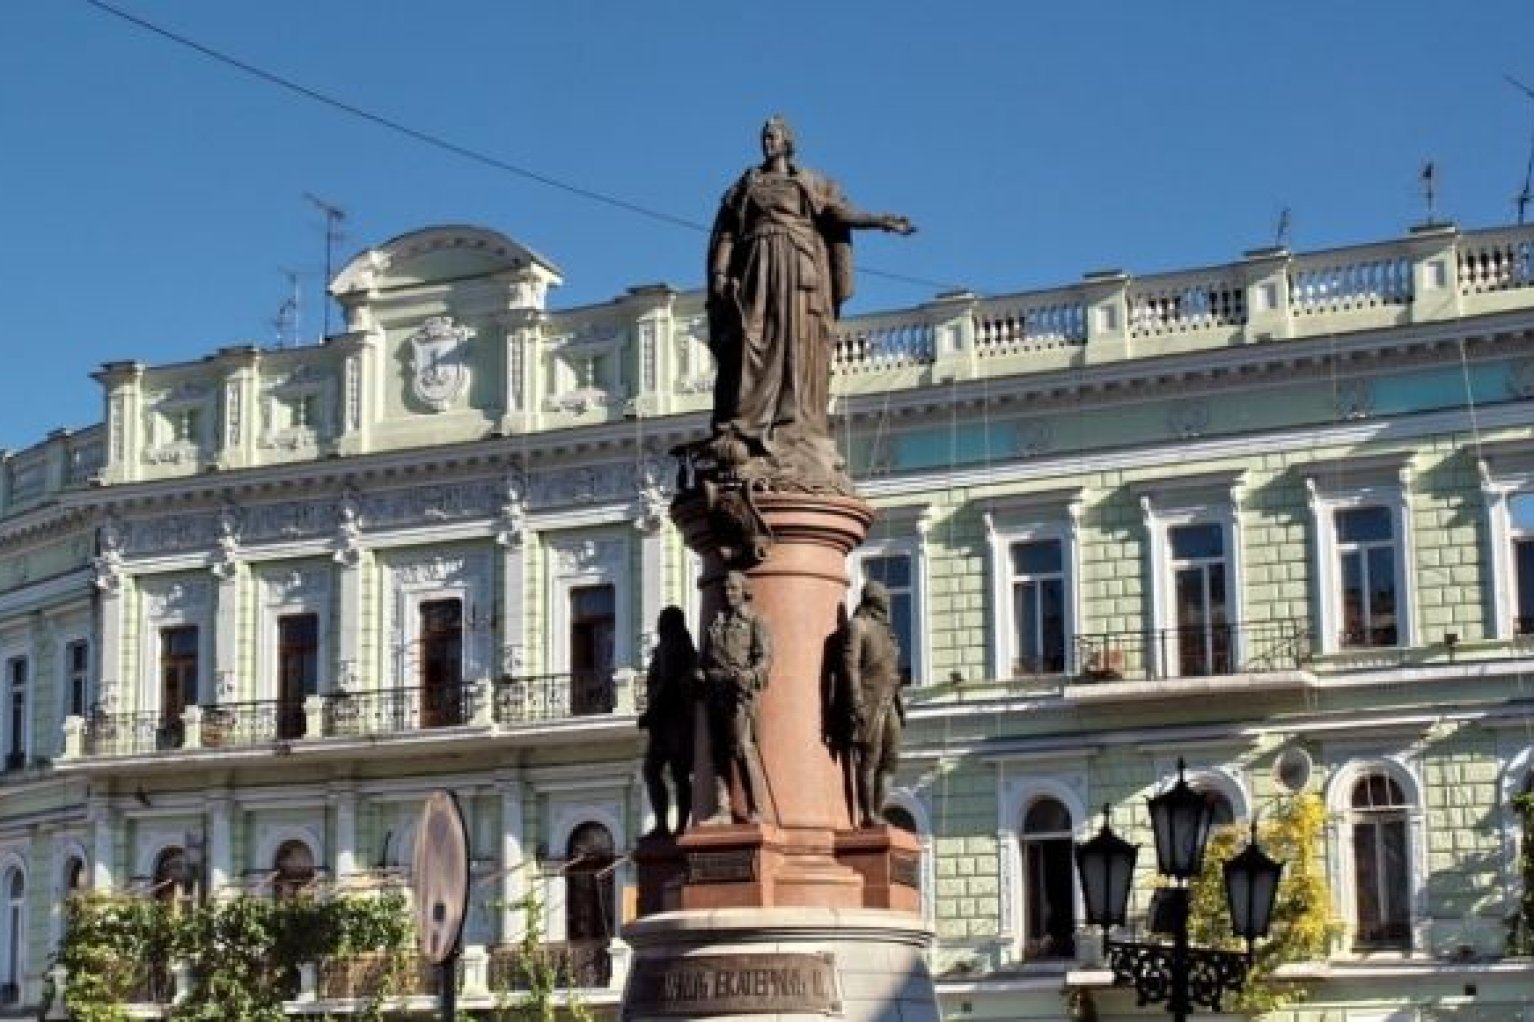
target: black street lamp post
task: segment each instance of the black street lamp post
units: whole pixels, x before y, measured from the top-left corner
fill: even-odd
[[[1254,940],[1267,934],[1282,865],[1269,858],[1257,845],[1255,821],[1247,848],[1224,865],[1224,878],[1233,931],[1247,943],[1245,953],[1190,947],[1188,937],[1190,898],[1188,882],[1200,873],[1211,825],[1210,804],[1186,783],[1181,760],[1177,784],[1148,801],[1156,847],[1158,872],[1172,882],[1156,890],[1150,906],[1150,929],[1171,936],[1172,943],[1117,941],[1107,938],[1108,927],[1123,926],[1138,848],[1112,833],[1105,805],[1103,827],[1096,836],[1076,846],[1076,859],[1085,899],[1087,925],[1104,927],[1104,945],[1115,982],[1134,985],[1140,1005],[1164,1002],[1177,1022],[1184,1022],[1197,1005],[1219,1011],[1224,993],[1241,989],[1250,970]]]

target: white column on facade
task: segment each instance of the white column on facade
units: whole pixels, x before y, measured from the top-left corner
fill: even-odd
[[[641,568],[639,602],[639,632],[643,639],[639,646],[639,657],[634,666],[643,669],[657,640],[657,619],[665,603],[666,586],[665,557],[665,531],[658,517],[646,515],[637,523],[641,533],[640,548]]]
[[[499,936],[503,943],[513,942],[521,936],[520,906],[529,882],[528,872],[532,867],[525,859],[523,836],[523,806],[521,782],[514,778],[500,778],[497,783],[501,798],[501,916]]]
[[[334,814],[334,866],[335,880],[340,881],[356,872],[357,818],[355,788],[349,784],[336,784],[331,786],[330,799]]]
[[[209,831],[207,855],[210,893],[217,893],[228,886],[233,876],[233,851],[232,802],[225,794],[208,798],[207,805]]]
[[[118,575],[107,575],[97,579],[100,590],[100,648],[98,654],[98,689],[95,700],[109,712],[125,709],[121,682],[123,650],[122,636],[123,610],[122,577]]]
[[[113,881],[113,815],[108,798],[104,795],[90,797],[87,810],[92,829],[92,888],[99,892],[110,891]]]
[[[225,703],[239,700],[237,675],[240,578],[239,566],[231,561],[215,566],[216,587],[213,649],[214,687],[210,701],[205,695],[201,702]]]
[[[336,627],[336,647],[337,669],[331,686],[333,690],[353,689],[359,686],[361,673],[362,585],[361,551],[337,552],[335,559],[337,563],[337,589],[338,607]]]
[[[508,473],[505,483],[506,494],[497,525],[496,540],[502,551],[502,583],[499,612],[502,628],[500,639],[503,645],[493,665],[494,673],[515,675],[526,673],[530,656],[528,649],[526,593],[528,545],[524,483],[520,472],[513,471]]]

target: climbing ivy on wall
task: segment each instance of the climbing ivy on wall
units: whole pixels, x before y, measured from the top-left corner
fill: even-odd
[[[1275,973],[1282,964],[1323,959],[1342,928],[1331,912],[1331,898],[1322,861],[1326,812],[1322,799],[1313,793],[1280,800],[1266,812],[1259,826],[1259,840],[1266,853],[1285,864],[1274,906],[1270,938],[1258,944],[1245,989],[1228,999],[1226,1009],[1252,1016],[1302,1001],[1308,993],[1303,983],[1278,979]],[[1192,882],[1190,935],[1194,942],[1244,951],[1244,945],[1232,936],[1223,880],[1223,864],[1244,848],[1250,828],[1234,825],[1216,829],[1210,840],[1202,873]]]

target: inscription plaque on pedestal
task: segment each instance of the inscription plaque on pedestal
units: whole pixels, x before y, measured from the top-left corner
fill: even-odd
[[[624,1017],[692,1017],[726,1014],[840,1013],[841,1005],[834,954],[746,953],[686,956],[663,961],[645,957],[635,962],[624,1000]]]

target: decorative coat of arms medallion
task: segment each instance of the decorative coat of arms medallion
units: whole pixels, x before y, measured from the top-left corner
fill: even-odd
[[[449,316],[427,318],[420,330],[408,338],[412,349],[410,364],[413,374],[411,382],[412,395],[435,412],[445,411],[465,390],[470,380],[470,368],[465,358],[468,342],[475,334],[468,326],[455,325]]]

